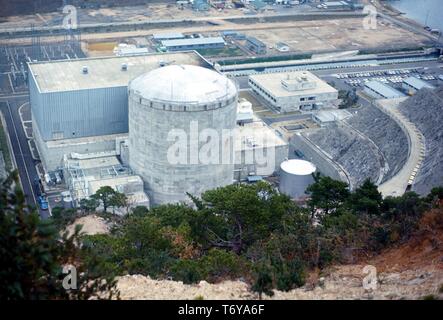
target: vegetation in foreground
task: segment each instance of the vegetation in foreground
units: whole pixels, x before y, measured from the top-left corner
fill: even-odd
[[[2,154],[4,159],[6,172],[8,172],[12,171],[12,167],[13,168],[10,154],[7,141],[7,136],[5,132],[6,128],[3,127],[3,124],[1,120],[0,123],[0,151]]]
[[[171,279],[188,283],[194,283],[204,280],[212,283],[229,279],[241,279],[251,284],[251,289],[260,294],[272,295],[274,289],[285,291],[304,285],[308,270],[321,269],[333,263],[347,262],[350,255],[354,257],[372,255],[387,247],[407,240],[417,230],[419,221],[425,212],[437,204],[443,197],[443,188],[435,188],[428,197],[420,198],[416,193],[407,193],[401,197],[383,199],[374,184],[368,181],[351,193],[346,184],[328,177],[316,176],[316,182],[308,188],[311,198],[306,207],[298,206],[286,196],[278,193],[272,186],[264,182],[251,185],[233,185],[205,192],[200,199],[189,195],[195,205],[189,206],[184,204],[164,205],[149,210],[144,207],[133,208],[126,216],[119,218],[110,234],[82,236],[75,234],[73,239],[60,238],[56,229],[63,230],[73,217],[90,213],[97,202],[78,211],[60,209],[51,221],[39,222],[34,213],[24,206],[19,194],[15,194],[4,184],[2,190],[2,203],[9,203],[1,208],[1,257],[11,270],[23,270],[32,269],[41,271],[12,278],[10,272],[2,271],[0,278],[3,288],[12,288],[0,294],[14,298],[40,298],[40,294],[14,294],[13,288],[19,288],[18,292],[29,290],[29,282],[44,294],[48,279],[60,279],[60,267],[67,261],[75,261],[81,270],[86,270],[90,279],[109,279],[109,288],[114,289],[112,280],[115,275],[140,274],[159,279]],[[66,293],[55,290],[47,295],[51,298],[66,298]],[[29,230],[24,237],[17,233],[18,228]],[[82,245],[79,249],[73,245],[73,241],[81,241]],[[44,235],[39,230],[46,227]],[[59,284],[54,280],[53,288]]]
[[[50,219],[46,221],[41,220],[36,210],[27,206],[25,202],[24,194],[18,186],[18,175],[16,171],[12,175],[0,184],[0,300],[69,299],[81,299],[118,297],[113,276],[108,276],[102,273],[101,263],[94,253],[86,248],[79,248],[80,238],[80,226],[77,227],[73,235],[69,236],[65,233],[61,234]],[[72,273],[63,270],[65,266],[75,266],[77,283],[72,282]],[[64,279],[70,289],[66,290],[63,285]]]

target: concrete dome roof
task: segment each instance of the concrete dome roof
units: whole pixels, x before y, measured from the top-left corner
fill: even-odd
[[[295,175],[309,175],[315,172],[317,170],[316,169],[315,165],[310,162],[304,160],[294,159],[290,159],[292,160],[287,160],[283,162],[282,162],[280,166],[282,170],[288,173]]]
[[[170,66],[161,67],[140,76],[130,82],[129,88],[146,99],[153,101],[177,103],[191,103],[203,104],[227,99],[233,97],[237,92],[236,87],[232,81],[226,77],[210,69],[191,65],[168,65]]]

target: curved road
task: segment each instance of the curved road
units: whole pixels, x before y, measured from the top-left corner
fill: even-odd
[[[381,100],[377,101],[374,105],[387,114],[399,124],[408,136],[409,144],[409,156],[403,168],[392,178],[379,186],[378,188],[384,197],[389,196],[400,196],[404,194],[409,184],[412,184],[415,177],[423,162],[426,150],[424,135],[418,130],[416,126],[412,123],[399,111],[398,106],[406,98],[399,98],[401,99]]]

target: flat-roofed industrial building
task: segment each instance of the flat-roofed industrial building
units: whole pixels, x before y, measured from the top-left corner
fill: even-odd
[[[162,41],[162,45],[169,51],[186,51],[191,50],[206,49],[223,48],[226,44],[222,37],[200,37],[198,38],[191,38],[170,40],[166,40]]]
[[[210,64],[196,52],[179,52],[162,54],[150,54],[133,56],[88,58],[84,59],[29,63],[30,74],[29,78],[30,98],[34,137],[43,163],[46,169],[53,170],[60,166],[63,155],[66,151],[82,153],[97,153],[109,151],[110,146],[115,149],[116,140],[120,134],[128,133],[128,85],[129,81],[144,73],[168,64],[187,64],[211,68]]]
[[[284,112],[289,112],[301,110],[306,111],[321,109],[325,107],[333,107],[337,104],[338,98],[338,91],[328,84],[311,73],[306,71],[298,72],[261,74],[249,76],[248,84],[254,92],[263,98],[279,111]]]
[[[365,86],[364,90],[367,94],[376,99],[392,99],[404,97],[405,95],[401,92],[385,84],[378,81],[370,81],[366,83],[365,82]]]
[[[254,37],[248,37],[246,40],[246,45],[248,48],[250,50],[256,53],[257,54],[266,54],[266,44]]]
[[[434,89],[434,86],[433,86],[422,80],[415,77],[410,77],[406,79],[405,79],[402,84],[403,89],[407,90],[407,92],[411,95],[415,94],[415,93],[423,88]]]
[[[181,39],[185,38],[184,34],[180,33],[154,33],[153,35],[153,39],[157,41],[168,40]]]

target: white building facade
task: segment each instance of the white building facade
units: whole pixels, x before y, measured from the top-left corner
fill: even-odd
[[[334,88],[325,82],[309,72],[291,72],[289,73],[279,73],[250,75],[248,83],[252,90],[257,94],[263,98],[279,111],[285,113],[285,112],[318,110],[327,107],[333,107],[337,105],[338,99],[338,91]]]

